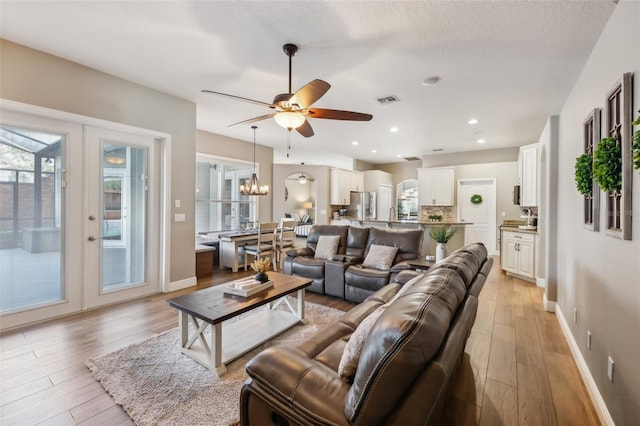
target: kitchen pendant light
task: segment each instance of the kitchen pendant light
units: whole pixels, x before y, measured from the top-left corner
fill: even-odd
[[[302,173],[301,174],[298,178],[298,182],[301,184],[306,184],[307,180],[307,176]]]
[[[253,125],[255,126],[251,126],[254,132],[253,149],[253,173],[247,184],[240,184],[240,195],[267,195],[269,190],[268,185],[261,186],[256,173],[256,132],[257,126]]]

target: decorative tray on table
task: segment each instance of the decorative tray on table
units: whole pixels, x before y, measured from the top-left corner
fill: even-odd
[[[273,287],[273,282],[272,280],[262,283],[256,280],[252,277],[248,277],[241,279],[237,280],[227,283],[223,285],[225,293],[247,297],[251,296],[259,292],[267,289]]]

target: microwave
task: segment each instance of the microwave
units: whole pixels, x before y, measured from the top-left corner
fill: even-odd
[[[520,185],[516,185],[515,187],[514,185],[513,196],[513,204],[516,205],[520,205],[520,201],[521,189]]]

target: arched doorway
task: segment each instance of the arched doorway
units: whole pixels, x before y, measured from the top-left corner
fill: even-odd
[[[405,220],[417,220],[419,217],[418,194],[418,181],[415,179],[408,179],[401,182],[397,185],[397,218]]]
[[[289,215],[302,223],[314,224],[316,219],[317,195],[317,187],[315,178],[311,175],[305,172],[297,172],[288,175],[285,181],[285,193],[284,208],[285,216]]]

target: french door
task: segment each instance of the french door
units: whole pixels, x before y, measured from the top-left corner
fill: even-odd
[[[152,206],[158,206],[158,163],[154,138],[92,127],[85,127],[86,151],[85,165],[87,170],[85,205],[85,236],[84,246],[85,282],[92,283],[85,291],[85,306],[89,308],[158,292],[159,209]]]
[[[148,294],[159,292],[161,213],[159,180],[160,174],[158,141],[151,137],[85,126],[81,124],[3,109],[0,113],[0,330],[6,329]]]

